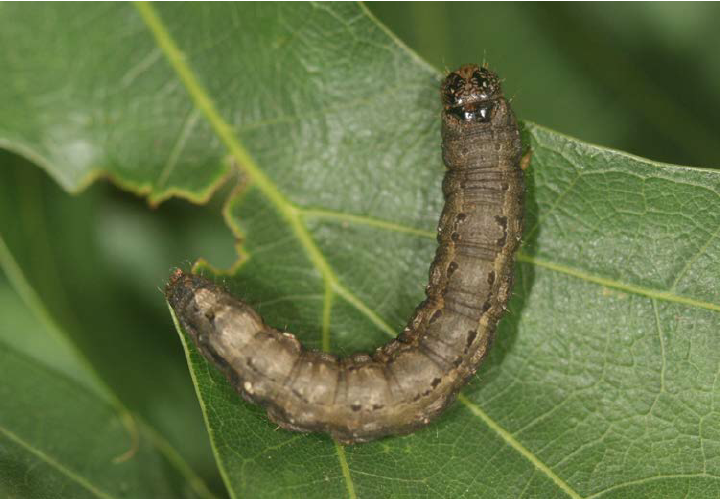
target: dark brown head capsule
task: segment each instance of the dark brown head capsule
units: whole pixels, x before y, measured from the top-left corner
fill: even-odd
[[[472,64],[463,66],[448,75],[442,86],[442,94],[445,117],[468,123],[488,122],[492,120],[497,99],[503,96],[498,77],[487,68]]]

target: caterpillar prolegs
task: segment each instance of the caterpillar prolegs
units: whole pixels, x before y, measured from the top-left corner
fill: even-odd
[[[344,358],[304,348],[294,335],[273,329],[250,307],[207,279],[175,270],[166,288],[166,296],[184,330],[190,335],[202,354],[220,368],[244,399],[266,407],[269,418],[283,428],[300,431],[325,431],[340,443],[360,443],[387,435],[409,433],[432,422],[454,399],[459,390],[475,372],[488,351],[496,326],[506,307],[510,294],[513,259],[521,237],[523,186],[520,164],[521,145],[517,123],[495,74],[484,67],[466,65],[449,74],[442,85],[442,156],[447,169],[443,183],[445,202],[438,226],[438,250],[430,267],[426,298],[416,309],[401,335],[369,355],[357,354]]]

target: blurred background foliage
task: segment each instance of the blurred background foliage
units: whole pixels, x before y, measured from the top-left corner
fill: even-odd
[[[505,80],[505,93],[512,97],[514,110],[520,119],[529,120],[585,141],[622,150],[657,161],[678,164],[719,168],[718,151],[720,104],[720,59],[717,55],[720,39],[717,21],[720,17],[720,3],[534,3],[374,2],[367,5],[374,14],[423,58],[441,70],[452,69],[462,63],[486,60]]]
[[[441,72],[463,63],[486,60],[506,81],[504,85],[520,120],[529,120],[574,137],[663,162],[717,168],[720,67],[720,32],[717,28],[720,3],[573,4],[388,2],[367,4],[373,14],[411,48]],[[224,491],[209,447],[182,350],[176,336],[160,290],[171,268],[181,262],[188,265],[201,255],[218,268],[229,268],[236,259],[235,243],[219,212],[233,182],[228,183],[207,205],[200,208],[174,198],[151,210],[143,198],[121,191],[106,181],[96,182],[83,193],[72,197],[55,185],[43,171],[16,155],[0,151],[2,195],[9,206],[23,206],[19,213],[6,211],[1,229],[14,256],[40,263],[22,266],[33,270],[26,277],[43,299],[50,312],[71,331],[81,322],[86,331],[73,338],[127,405],[165,432],[170,441],[180,446],[189,462],[221,496]],[[109,325],[132,340],[117,345],[93,335],[94,328],[107,326],[103,303],[119,298],[124,322]],[[98,281],[99,289],[62,289],[62,285]],[[148,365],[153,363],[157,378],[147,378]],[[0,273],[0,288],[5,294],[9,286]],[[184,401],[183,418],[179,418],[177,400]],[[18,321],[25,313],[17,304],[14,313]],[[5,312],[5,327],[17,322]],[[118,362],[125,362],[129,369],[117,370]],[[165,405],[166,398],[175,400],[175,405]],[[154,352],[165,352],[160,362]],[[74,276],[78,271],[95,276]],[[79,254],[85,265],[76,265]],[[11,195],[21,200],[10,203]]]

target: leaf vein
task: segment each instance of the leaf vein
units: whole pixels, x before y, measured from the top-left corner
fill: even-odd
[[[186,144],[191,132],[194,128],[200,116],[196,107],[187,116],[173,146],[166,162],[161,171],[156,184],[158,188],[164,188],[168,179],[178,164],[178,160]]]
[[[349,499],[356,499],[357,497],[354,488],[354,484],[351,475],[344,448],[340,443],[334,442],[334,444],[340,465],[345,482],[347,487],[348,495]]]
[[[35,456],[96,496],[105,499],[111,499],[115,497],[101,490],[94,485],[87,479],[67,468],[50,456],[44,452],[34,447],[6,428],[0,426],[0,431],[5,437]]]
[[[695,474],[682,474],[660,475],[652,476],[630,481],[620,483],[586,497],[585,499],[596,499],[607,493],[620,489],[629,487],[635,485],[639,485],[659,480],[668,479],[699,478],[705,478],[720,479],[720,476],[704,473],[697,473]]]
[[[683,268],[678,274],[670,288],[671,291],[675,289],[680,281],[687,273],[698,258],[705,254],[709,246],[717,237],[720,233],[720,225],[710,236],[707,240],[698,250],[691,258],[689,258]]]
[[[569,275],[588,282],[634,294],[669,302],[682,304],[687,306],[715,311],[720,311],[720,304],[713,303],[677,295],[671,292],[659,290],[621,282],[609,278],[601,277],[567,266],[545,260],[520,252],[517,256],[517,261],[529,263],[564,274]]]
[[[474,415],[478,417],[492,430],[513,449],[519,453],[534,465],[536,469],[540,471],[550,478],[560,489],[573,499],[581,499],[581,496],[575,491],[534,454],[526,448],[507,431],[491,418],[477,405],[473,403],[461,393],[457,399],[466,406]]]

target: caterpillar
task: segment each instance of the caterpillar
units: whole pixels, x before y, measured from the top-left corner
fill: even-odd
[[[442,157],[447,170],[442,185],[445,201],[437,231],[438,249],[431,265],[425,300],[418,306],[400,335],[369,355],[355,354],[342,359],[327,353],[305,349],[294,335],[270,328],[252,308],[207,279],[175,269],[166,287],[166,297],[181,325],[205,357],[215,364],[245,400],[264,406],[270,419],[284,429],[300,431],[323,431],[342,444],[365,442],[392,434],[406,434],[429,424],[454,400],[459,390],[476,371],[489,349],[498,322],[505,310],[510,296],[514,255],[522,234],[523,179],[520,165],[521,145],[517,122],[503,94],[498,76],[485,67],[465,65],[447,76],[442,85]]]

